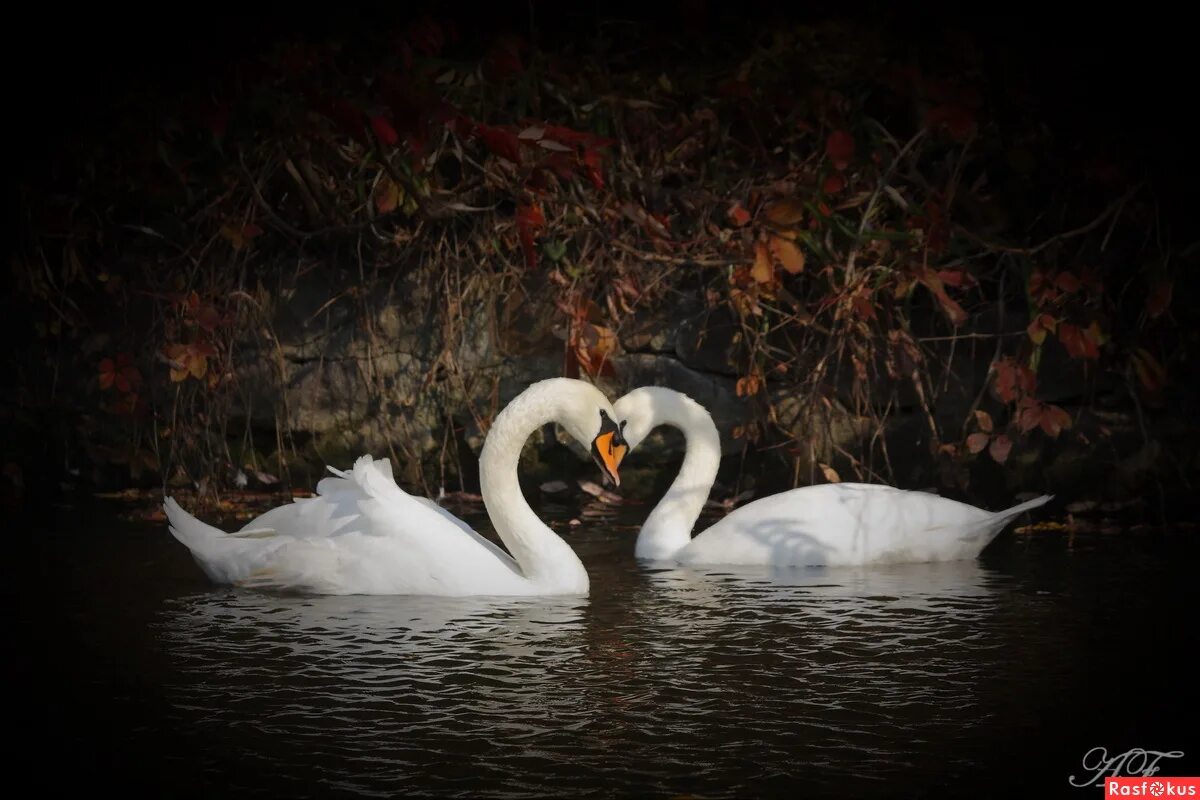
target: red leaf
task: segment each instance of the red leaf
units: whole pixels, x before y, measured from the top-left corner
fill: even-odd
[[[491,82],[501,82],[508,78],[522,73],[524,69],[520,55],[521,41],[513,36],[504,36],[497,40],[489,50],[483,61],[482,68],[484,77]]]
[[[532,271],[536,268],[535,232],[543,227],[545,223],[545,218],[539,204],[520,204],[517,214],[517,227],[527,269]]]
[[[1003,464],[1007,459],[1012,448],[1012,441],[1006,434],[999,434],[992,442],[989,448],[989,453],[994,460],[999,464]]]
[[[1036,391],[1036,375],[1027,367],[1018,364],[1009,357],[993,364],[996,376],[995,381],[995,388],[998,398],[1006,404],[1013,402],[1022,396],[1032,396]]]
[[[445,37],[440,25],[434,20],[427,16],[423,16],[415,21],[409,26],[406,37],[414,49],[429,57],[436,56],[442,49],[445,44]]]
[[[367,142],[365,135],[364,116],[354,105],[342,98],[331,98],[309,93],[309,102],[317,110],[336,124],[342,132],[365,146]]]
[[[475,128],[475,132],[483,141],[488,150],[494,155],[504,158],[513,163],[518,165],[522,164],[519,141],[515,133],[506,129],[478,124]]]
[[[598,190],[603,189],[604,185],[603,175],[601,171],[602,155],[599,151],[593,148],[588,148],[583,155],[583,161],[585,165],[587,174],[593,185]]]
[[[388,120],[380,115],[375,115],[370,118],[371,125],[374,132],[383,145],[391,147],[394,146],[399,142],[399,136],[396,130]]]
[[[1099,357],[1099,351],[1095,341],[1090,336],[1085,336],[1083,331],[1078,326],[1065,322],[1058,325],[1058,336],[1061,342],[1071,357],[1078,358],[1095,359]]]
[[[932,128],[944,128],[956,141],[965,141],[974,131],[976,127],[976,119],[974,111],[965,105],[956,103],[948,103],[931,108],[926,116],[926,124]]]
[[[1154,286],[1146,300],[1146,311],[1150,318],[1157,318],[1167,311],[1171,303],[1173,286],[1171,280],[1159,280]]]
[[[223,137],[227,129],[231,113],[230,106],[226,103],[213,103],[209,108],[205,114],[205,121],[214,137],[219,140]]]
[[[752,98],[752,89],[747,81],[729,79],[721,83],[717,87],[717,92],[719,96],[725,99],[736,100],[742,100]]]
[[[987,433],[991,433],[993,430],[993,421],[991,417],[987,412],[980,410],[975,410],[974,415],[977,423],[980,430]]]
[[[1018,415],[1018,426],[1022,433],[1026,433],[1039,426],[1043,413],[1043,407],[1040,403],[1025,397]]]
[[[1083,286],[1078,277],[1071,273],[1064,272],[1058,274],[1055,280],[1055,285],[1061,290],[1067,293],[1073,293],[1079,290]]]
[[[542,159],[535,170],[551,172],[564,180],[574,177],[578,170],[577,160],[568,153],[556,152]]]
[[[1166,383],[1167,375],[1165,368],[1147,351],[1142,348],[1136,348],[1132,358],[1134,367],[1140,383],[1147,393],[1153,396],[1161,392]]]
[[[860,319],[867,321],[875,319],[876,315],[875,307],[871,301],[869,291],[865,290],[857,293],[851,298],[851,305]]]
[[[206,304],[195,311],[194,316],[199,326],[206,331],[211,332],[215,330],[223,321],[220,314],[214,306]]]
[[[986,433],[978,432],[972,434],[967,437],[967,446],[969,451],[973,454],[977,454],[987,447],[991,437]]]
[[[1036,374],[1028,367],[1024,365],[1017,365],[1017,377],[1018,387],[1027,397],[1036,394],[1037,384]]]
[[[938,278],[946,285],[956,288],[960,288],[964,286],[973,286],[978,283],[971,274],[961,269],[946,269],[937,272]]]
[[[835,172],[828,176],[825,180],[822,187],[823,192],[830,195],[839,193],[846,188],[846,180],[844,175],[840,172]]]
[[[826,153],[836,170],[845,170],[851,163],[855,154],[855,142],[851,134],[844,130],[840,129],[832,132],[827,139],[826,146]]]
[[[111,387],[115,380],[115,366],[112,358],[105,358],[101,360],[99,367],[99,383],[101,390],[105,390]]]
[[[749,223],[751,219],[751,214],[739,203],[735,202],[729,209],[728,213],[730,218],[736,227],[741,227]]]

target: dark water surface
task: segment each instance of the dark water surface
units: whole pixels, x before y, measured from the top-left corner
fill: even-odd
[[[15,637],[5,667],[17,717],[10,717],[9,767],[47,787],[148,790],[172,796],[410,796],[507,797],[999,796],[1018,787],[1037,796],[1100,797],[1101,788],[1072,788],[1068,778],[1084,779],[1081,758],[1093,747],[1184,751],[1161,774],[1200,775],[1200,736],[1196,734],[1197,548],[1194,535],[1018,535],[1008,530],[977,562],[859,570],[645,569],[631,559],[634,530],[601,520],[566,533],[589,568],[593,590],[588,600],[440,599],[405,597],[290,597],[212,587],[162,526],[117,525],[64,511],[55,524],[17,534],[3,580]]]

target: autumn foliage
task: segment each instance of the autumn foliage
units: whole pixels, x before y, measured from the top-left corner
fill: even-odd
[[[30,248],[16,271],[48,363],[67,357],[87,379],[90,403],[119,422],[90,446],[95,461],[141,465],[184,480],[273,460],[272,470],[287,475],[286,434],[278,431],[271,456],[233,454],[251,436],[229,428],[242,374],[275,348],[270,277],[284,270],[330,272],[330,295],[305,324],[343,307],[362,312],[379,288],[419,272],[438,297],[428,305],[441,322],[473,315],[518,295],[548,299],[541,327],[559,332],[563,375],[610,379],[636,322],[675,326],[672,310],[694,302],[704,342],[720,336],[728,358],[717,370],[747,407],[735,434],[745,445],[786,459],[794,480],[895,479],[883,431],[902,410],[918,422],[927,458],[943,465],[942,480],[965,491],[971,469],[1036,464],[1103,432],[1089,411],[1098,391],[1114,392],[1137,413],[1162,407],[1175,377],[1169,350],[1177,307],[1175,261],[1142,246],[1151,203],[1125,183],[1053,196],[1035,184],[1038,147],[1051,145],[1037,121],[1015,119],[1013,131],[996,124],[1001,91],[976,72],[923,69],[897,48],[837,50],[854,36],[796,26],[679,59],[612,55],[580,57],[568,47],[512,35],[466,37],[447,21],[426,16],[353,47],[296,39],[250,55],[149,118],[130,110],[128,140],[81,154],[92,176],[80,190],[101,216],[73,214],[59,194],[30,194]],[[424,385],[457,381],[448,343]],[[826,432],[849,417],[858,440],[831,440]],[[1083,376],[1068,393],[1051,385],[1069,369]],[[781,408],[798,406],[809,428],[784,423]],[[984,375],[961,372],[968,351]],[[475,274],[485,287],[472,296],[462,288]],[[241,350],[255,341],[253,365]]]

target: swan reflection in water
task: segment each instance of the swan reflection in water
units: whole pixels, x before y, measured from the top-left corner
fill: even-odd
[[[1003,639],[993,630],[999,577],[974,561],[867,569],[675,568],[593,565],[591,598],[282,597],[245,591],[202,593],[172,600],[159,620],[161,639],[173,664],[170,699],[191,726],[214,733],[246,725],[272,734],[272,769],[366,791],[383,781],[420,779],[423,786],[557,794],[588,788],[602,772],[637,789],[677,786],[680,779],[707,786],[757,780],[755,769],[780,778],[817,774],[833,781],[865,775],[905,774],[922,760],[943,771],[970,763],[943,746],[950,732],[979,720],[979,686],[1002,658]],[[944,743],[935,758],[927,752],[936,740]]]

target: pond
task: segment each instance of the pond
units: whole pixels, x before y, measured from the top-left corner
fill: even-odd
[[[163,525],[123,524],[65,509],[56,522],[20,532],[3,581],[17,642],[5,665],[16,700],[14,766],[48,786],[149,790],[166,795],[526,797],[997,796],[1022,788],[1039,796],[1098,797],[1102,789],[1072,787],[1093,777],[1082,762],[1091,749],[1184,751],[1162,763],[1162,775],[1200,774],[1192,652],[1199,642],[1194,534],[1004,534],[977,561],[861,570],[649,569],[633,561],[633,510],[562,529],[592,575],[591,597],[571,600],[281,596],[211,586]]]

